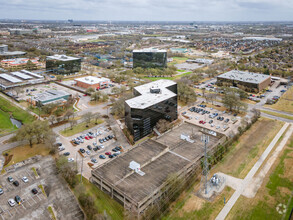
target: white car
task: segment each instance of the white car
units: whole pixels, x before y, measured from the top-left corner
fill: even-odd
[[[8,202],[8,204],[12,207],[16,205],[16,203],[14,199],[9,199]]]
[[[86,152],[89,156],[91,153],[89,150],[86,150]]]
[[[214,124],[211,124],[211,127],[214,127]]]
[[[27,177],[25,175],[22,179],[23,182],[27,183],[29,181]]]
[[[65,147],[64,146],[60,146],[59,145],[58,150],[61,151],[65,150]]]
[[[220,127],[221,126],[217,126],[216,129],[219,129]]]
[[[100,148],[103,149],[104,149],[104,145],[100,145]]]
[[[68,162],[74,162],[74,158],[68,158]]]

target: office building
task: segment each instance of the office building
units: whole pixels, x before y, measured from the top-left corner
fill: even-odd
[[[243,86],[248,90],[258,92],[262,90],[267,88],[270,85],[271,81],[271,77],[268,75],[243,71],[236,70],[232,70],[230,71],[225,73],[218,76],[217,77],[217,83],[218,85],[222,85],[223,83],[227,83],[232,85],[230,86],[238,87],[239,85]]]
[[[128,128],[136,141],[145,136],[151,133],[152,129],[160,119],[165,119],[169,121],[177,120],[177,83],[173,81],[161,79],[156,81],[139,86],[134,88],[134,98],[125,101],[125,123]]]
[[[92,88],[97,90],[101,89],[106,88],[108,87],[110,83],[110,79],[102,77],[101,78],[90,76],[85,76],[87,77],[78,78],[74,80],[76,82],[76,86],[87,89],[88,88]]]
[[[166,50],[150,49],[144,49],[140,50],[133,50],[133,68],[141,67],[142,68],[163,68],[167,67],[167,52]]]
[[[81,58],[79,58],[63,55],[54,55],[52,56],[47,56],[46,61],[46,70],[58,74],[73,74],[80,71],[81,69]]]

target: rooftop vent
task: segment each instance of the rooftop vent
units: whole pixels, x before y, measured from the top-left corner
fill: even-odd
[[[146,174],[140,170],[140,164],[134,161],[131,161],[129,165],[130,170],[131,169],[140,175],[143,176]]]
[[[150,93],[153,93],[158,94],[162,91],[158,88],[150,88]]]

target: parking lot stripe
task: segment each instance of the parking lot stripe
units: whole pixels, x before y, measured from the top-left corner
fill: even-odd
[[[24,209],[26,209],[22,203],[21,204]]]
[[[36,203],[38,203],[34,200],[33,196],[30,196],[32,200]]]

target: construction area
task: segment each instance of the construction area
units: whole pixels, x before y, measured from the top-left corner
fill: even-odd
[[[148,208],[158,204],[166,192],[171,187],[168,180],[172,177],[183,179],[183,183],[195,174],[199,174],[201,170],[200,161],[204,153],[203,144],[201,140],[203,134],[209,132],[189,123],[183,123],[157,138],[147,140],[114,159],[107,162],[92,171],[91,181],[101,189],[122,204],[123,204],[125,209],[135,214],[138,218],[143,215]],[[208,145],[208,150],[210,151],[227,139],[222,134],[214,133],[210,136],[210,141]]]

